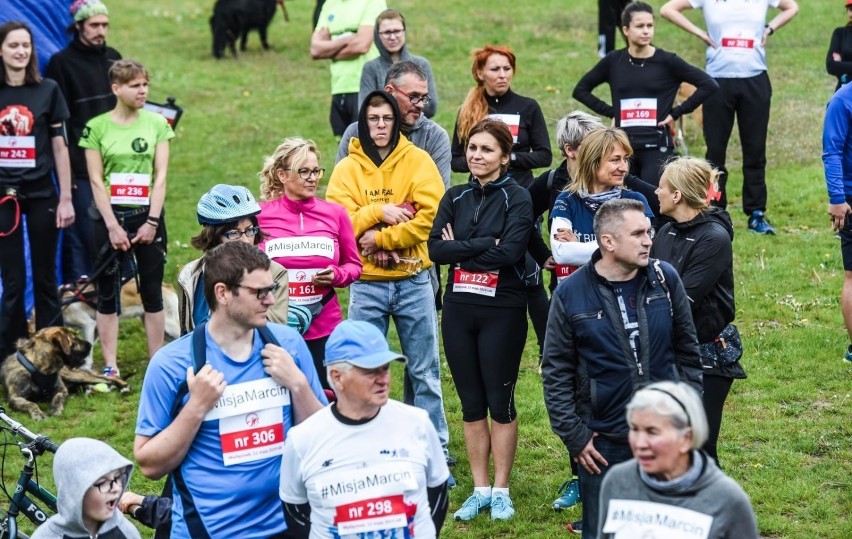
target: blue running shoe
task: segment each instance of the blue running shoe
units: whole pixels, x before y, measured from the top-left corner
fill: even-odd
[[[512,502],[508,495],[499,492],[492,495],[491,504],[491,516],[492,520],[502,520],[504,521],[509,520],[514,516],[515,512]]]
[[[845,354],[845,360],[848,362],[852,362],[852,345],[849,345]]]
[[[776,231],[765,217],[765,212],[758,210],[754,210],[748,220],[748,230],[753,233],[764,235],[775,235]]]
[[[469,521],[491,506],[492,501],[492,497],[487,497],[474,493],[465,501],[460,509],[454,513],[454,519],[461,521]]]
[[[452,489],[456,487],[457,486],[457,482],[455,478],[452,473],[450,473],[447,482],[448,489]]]
[[[552,502],[552,508],[557,511],[572,507],[581,501],[580,487],[578,478],[573,478],[563,483],[559,490],[560,496]]]

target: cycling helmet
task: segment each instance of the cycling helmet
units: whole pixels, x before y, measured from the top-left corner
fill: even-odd
[[[246,187],[221,184],[217,184],[201,197],[197,205],[197,214],[198,222],[203,225],[219,225],[234,222],[259,214],[261,209],[251,192]]]

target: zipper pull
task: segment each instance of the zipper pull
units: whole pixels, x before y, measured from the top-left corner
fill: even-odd
[[[598,320],[602,319],[602,315],[603,311],[599,311],[597,314],[597,318]]]

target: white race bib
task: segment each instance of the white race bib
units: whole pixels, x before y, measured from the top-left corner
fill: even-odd
[[[133,173],[111,173],[109,178],[110,182],[110,203],[113,205],[140,205],[144,206],[149,205],[149,200],[151,180],[151,174]]]
[[[204,421],[219,419],[248,413],[275,407],[280,408],[290,404],[289,391],[269,377],[256,380],[227,386],[223,394],[209,412],[204,416]]]
[[[320,301],[329,289],[326,287],[319,288],[312,284],[312,277],[325,268],[318,268],[316,269],[293,269],[289,271],[290,279],[288,284],[289,290],[289,301],[294,304],[301,305],[311,304]]]
[[[267,256],[272,259],[276,258],[317,256],[326,258],[330,260],[334,260],[334,241],[330,238],[319,236],[300,236],[298,237],[289,237],[273,239],[266,242],[265,249]]]
[[[513,143],[517,144],[518,140],[520,123],[520,114],[500,114],[496,113],[494,114],[489,114],[489,118],[490,118],[502,121],[508,126],[513,138]]]
[[[744,53],[756,47],[757,43],[757,38],[754,34],[754,30],[750,28],[742,28],[730,27],[723,30],[719,45],[728,52],[739,53]]]
[[[0,136],[0,167],[15,168],[34,168],[36,164],[35,136]]]
[[[394,495],[364,500],[336,507],[334,521],[337,526],[337,535],[342,539],[350,537],[366,537],[360,534],[375,532],[390,532],[407,528],[407,509],[402,495]],[[393,535],[375,535],[379,537],[397,537]]]
[[[607,516],[602,532],[614,535],[614,539],[708,539],[714,517],[696,511],[659,503],[618,499],[611,499],[607,511]]]
[[[469,293],[491,297],[495,297],[499,276],[499,271],[489,272],[469,272],[456,267],[454,273],[453,291],[459,293]]]
[[[560,282],[576,271],[578,268],[578,266],[570,265],[557,264],[554,270],[557,278],[557,282]]]
[[[622,99],[620,103],[620,127],[657,127],[657,98],[631,98],[629,99]]]
[[[282,407],[276,407],[223,418],[219,420],[219,430],[224,466],[228,466],[261,460],[282,455],[284,445],[283,412]]]

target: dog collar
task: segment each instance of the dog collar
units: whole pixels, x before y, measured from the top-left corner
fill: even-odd
[[[32,381],[39,391],[39,398],[42,400],[47,400],[51,398],[55,392],[59,372],[47,375],[40,372],[37,369],[24,355],[20,350],[16,355],[19,362],[31,375]]]

